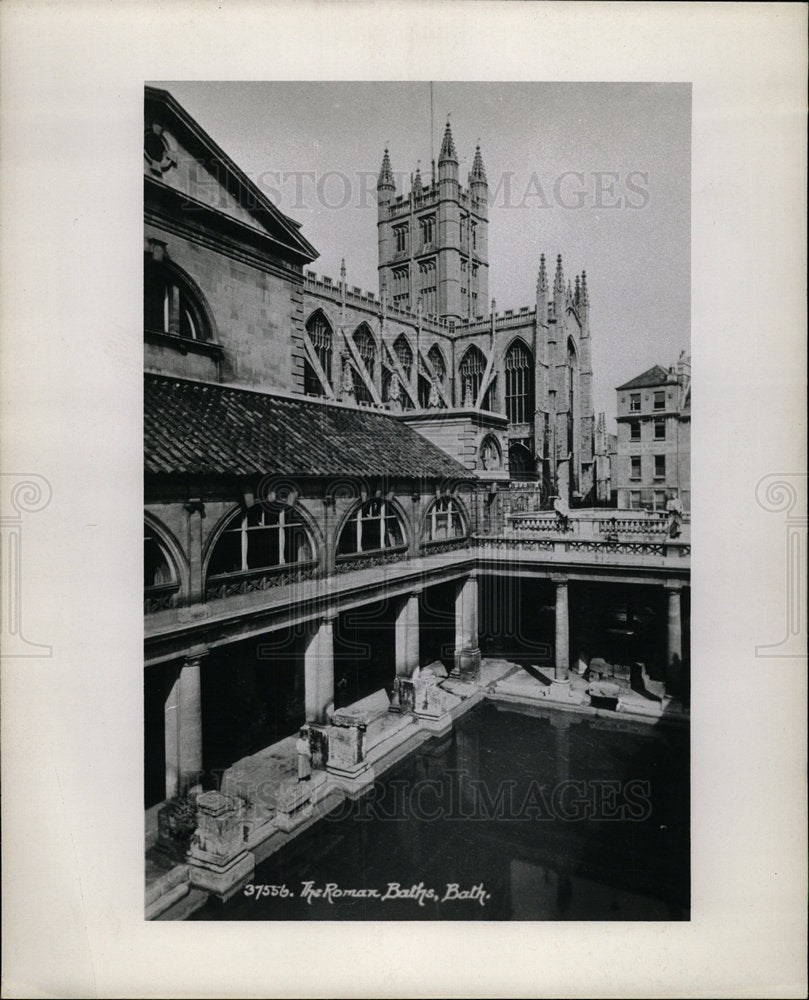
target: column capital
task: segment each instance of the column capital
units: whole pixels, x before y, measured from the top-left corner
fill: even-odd
[[[423,587],[419,585],[419,586],[413,588],[409,591],[407,596],[412,597],[417,597],[423,593]]]
[[[548,576],[552,582],[557,585],[568,585],[569,579],[567,575],[559,573],[552,573]]]
[[[663,585],[665,592],[679,592],[683,590],[686,585],[684,581],[678,580],[665,580]]]
[[[191,665],[200,661],[208,655],[210,651],[208,647],[204,646],[196,646],[186,652],[183,656],[184,665]]]

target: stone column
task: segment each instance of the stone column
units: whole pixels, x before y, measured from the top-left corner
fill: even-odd
[[[187,655],[178,668],[166,700],[164,712],[165,732],[166,798],[171,799],[193,790],[199,783],[202,772],[201,669],[201,661],[208,650],[195,651]]]
[[[554,679],[558,681],[567,681],[569,677],[569,621],[568,598],[568,583],[566,579],[560,578],[554,578],[556,593],[555,634],[555,664]]]
[[[459,584],[456,596],[456,623],[455,664],[453,673],[465,679],[473,680],[477,678],[479,672],[481,655],[478,643],[478,581],[474,572]]]
[[[306,722],[324,725],[328,721],[327,710],[334,702],[334,654],[333,631],[334,615],[329,615],[311,622],[311,630],[308,637],[304,657],[305,701]]]
[[[682,632],[681,609],[681,589],[678,585],[665,587],[667,598],[667,632],[666,689],[667,693],[679,693],[682,681]]]
[[[410,676],[420,666],[420,622],[419,599],[421,588],[413,590],[407,598],[406,606],[407,610],[406,655],[406,660]]]

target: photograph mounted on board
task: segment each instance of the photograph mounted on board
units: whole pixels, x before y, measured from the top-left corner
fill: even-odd
[[[155,82],[144,89],[144,751],[146,918],[169,920],[688,920],[690,916],[690,311],[691,87],[683,83],[509,83]]]

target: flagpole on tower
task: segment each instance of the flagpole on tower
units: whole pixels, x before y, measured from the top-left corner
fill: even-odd
[[[436,182],[435,173],[434,142],[434,105],[433,82],[430,80],[430,101],[431,123],[430,137],[432,174],[431,178],[433,188]]]

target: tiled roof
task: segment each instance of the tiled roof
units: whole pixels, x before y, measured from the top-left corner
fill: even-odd
[[[676,378],[666,369],[659,365],[655,365],[640,375],[622,385],[617,387],[618,391],[623,390],[636,389],[663,385],[670,381],[676,381]]]
[[[242,475],[266,474],[329,476],[348,475],[475,479],[475,475],[395,417],[379,412],[267,394],[254,391],[146,373],[144,392],[144,432],[145,472],[151,474]]]

